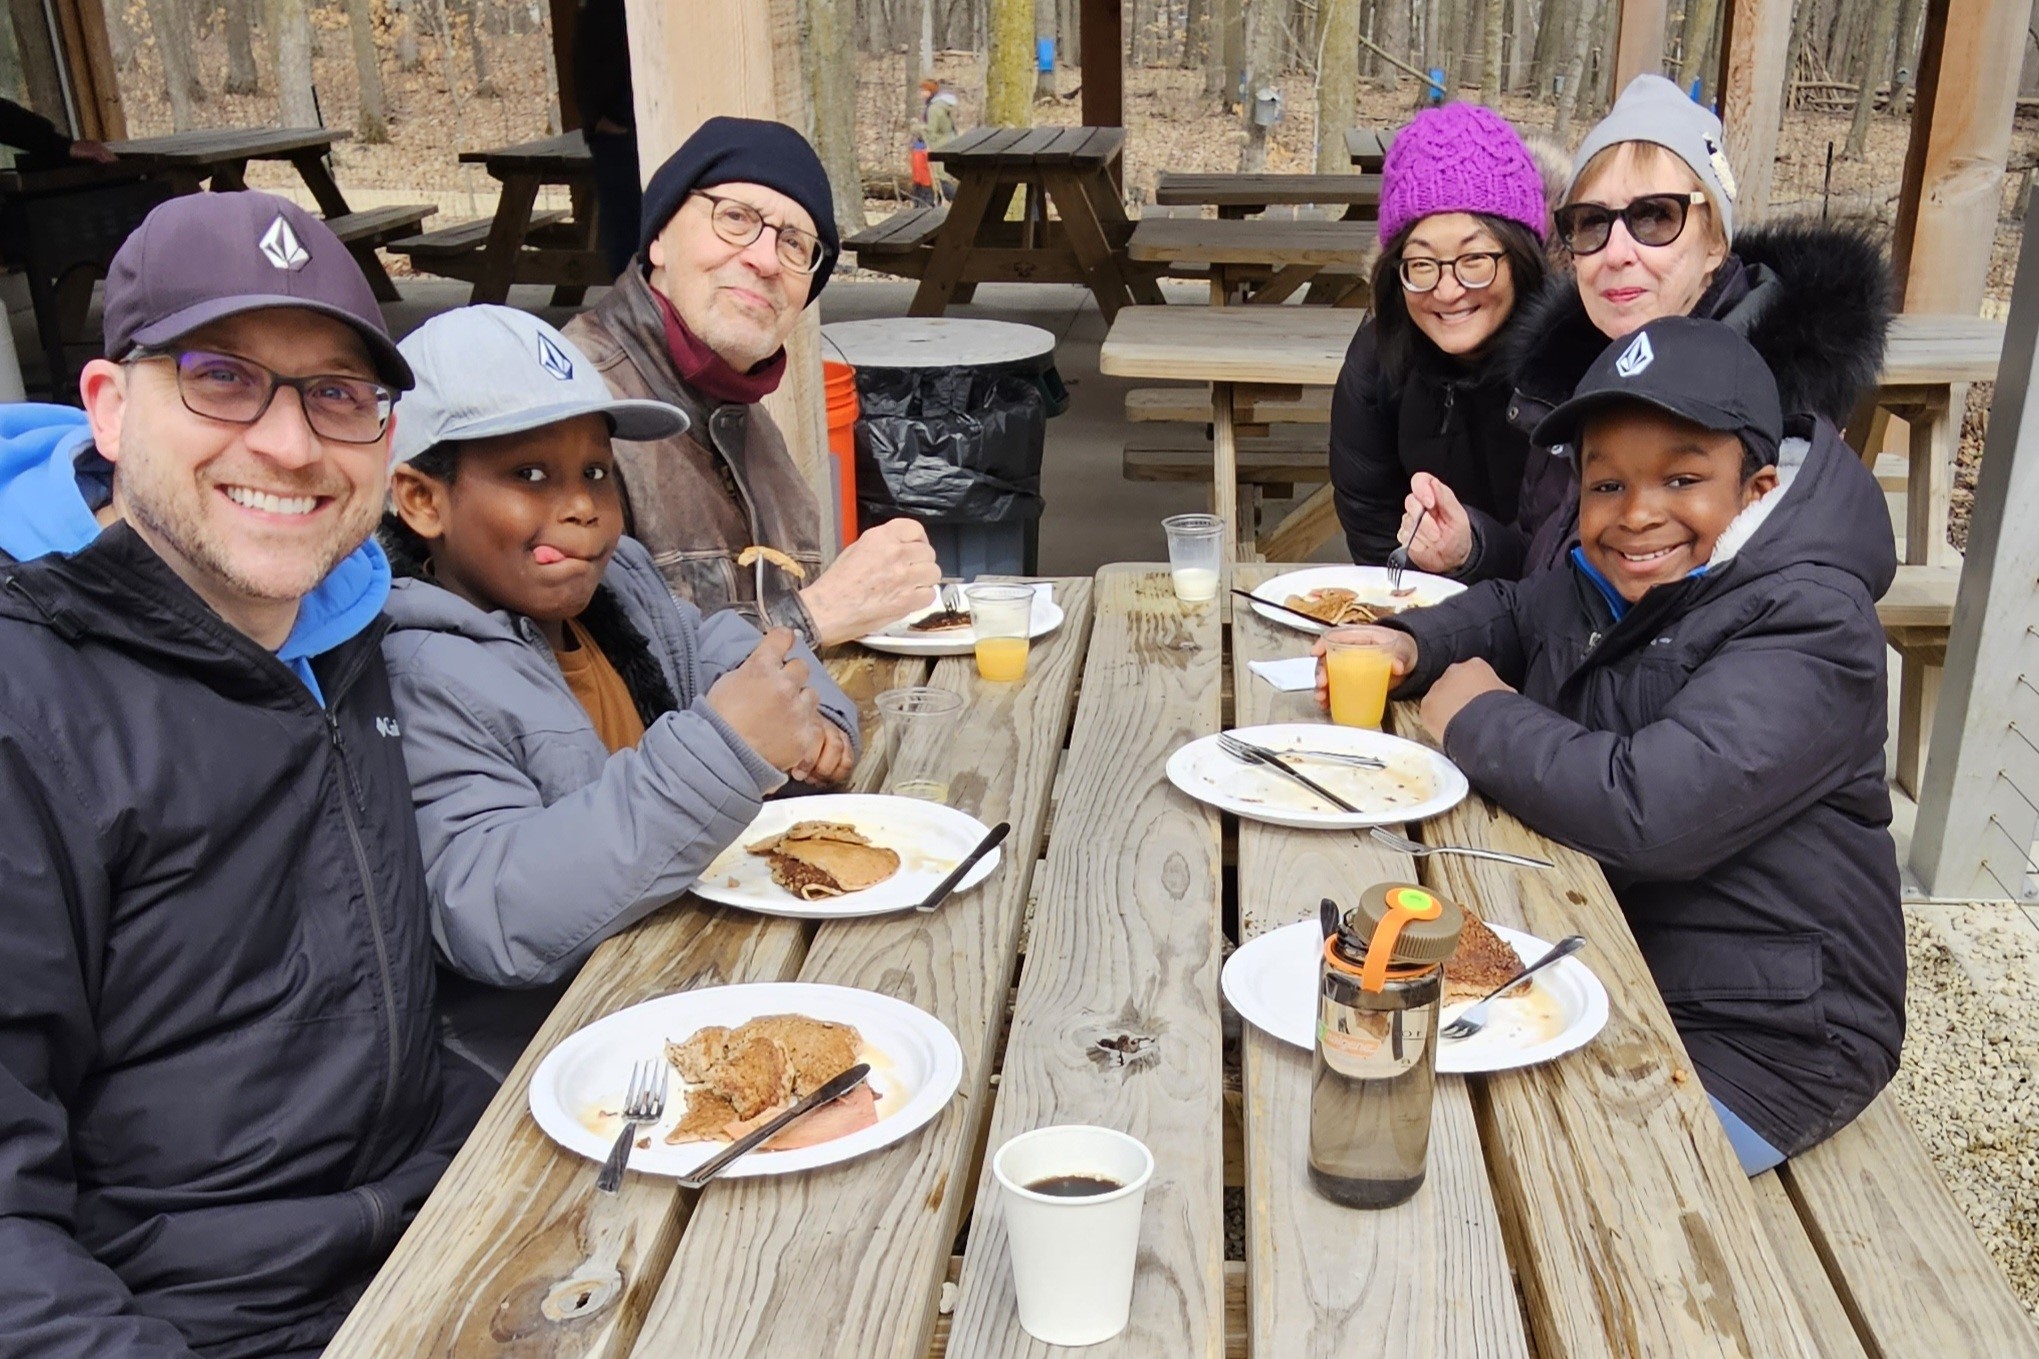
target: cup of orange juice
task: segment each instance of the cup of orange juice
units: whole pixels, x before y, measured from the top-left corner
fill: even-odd
[[[975,654],[980,677],[991,682],[1017,682],[1025,677],[1035,591],[1024,584],[979,584],[966,587],[975,641]]]
[[[1329,645],[1325,658],[1332,721],[1338,724],[1375,730],[1380,730],[1389,691],[1393,683],[1393,651],[1361,642],[1332,641]]]

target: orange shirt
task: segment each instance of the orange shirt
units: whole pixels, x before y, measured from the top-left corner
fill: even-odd
[[[555,656],[575,697],[589,714],[598,735],[611,753],[638,745],[646,730],[630,691],[617,670],[578,620],[568,620],[566,627],[569,640],[577,644],[574,649],[555,651]]]

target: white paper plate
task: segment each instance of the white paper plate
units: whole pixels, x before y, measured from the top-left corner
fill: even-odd
[[[1598,978],[1574,954],[1533,977],[1528,994],[1496,1000],[1488,1025],[1471,1039],[1439,1042],[1437,1070],[1448,1073],[1494,1072],[1542,1063],[1584,1045],[1601,1031],[1608,1019],[1608,997]],[[1236,951],[1223,968],[1221,979],[1224,996],[1245,1020],[1280,1040],[1306,1050],[1314,1050],[1323,935],[1319,921],[1310,919],[1263,934]],[[1527,962],[1542,956],[1551,945],[1531,935],[1489,922],[1489,927]],[[1443,1007],[1439,1024],[1448,1024],[1471,1005],[1463,1000]]]
[[[980,843],[990,828],[967,814],[932,801],[881,794],[834,794],[791,798],[767,803],[738,839],[709,864],[692,891],[700,898],[765,914],[810,919],[827,919],[876,915],[914,907]],[[773,882],[767,856],[749,854],[745,846],[780,833],[801,821],[849,822],[875,844],[900,852],[902,866],[891,878],[871,888],[817,901],[804,901]],[[950,900],[984,881],[999,865],[1002,850],[994,848],[960,881]]]
[[[872,650],[907,656],[932,657],[973,654],[975,649],[974,629],[964,628],[933,634],[914,633],[908,630],[909,623],[936,611],[937,605],[932,602],[888,628],[858,639],[860,644]],[[1030,621],[1030,639],[1037,639],[1057,629],[1065,619],[1064,610],[1052,599],[1052,583],[1041,582],[1034,585],[1036,593]]]
[[[682,1040],[707,1024],[734,1026],[762,1015],[793,1013],[856,1026],[866,1045],[860,1059],[869,1062],[880,1121],[870,1127],[806,1149],[748,1153],[722,1173],[733,1177],[783,1174],[841,1162],[902,1139],[932,1119],[957,1091],[964,1068],[957,1038],[939,1020],[902,1000],[855,988],[805,983],[756,983],[698,989],[665,995],[609,1015],[566,1038],[541,1061],[529,1089],[529,1108],[542,1129],[562,1146],[597,1162],[605,1159],[622,1125],[617,1117],[635,1063],[662,1057],[666,1039]],[[665,1144],[664,1135],[685,1113],[684,1085],[671,1073],[666,1115],[657,1127],[639,1131],[651,1144],[631,1152],[630,1171],[665,1176],[686,1175],[723,1148],[721,1143]]]
[[[1371,771],[1300,757],[1291,760],[1298,771],[1363,810],[1359,816],[1339,810],[1310,791],[1267,768],[1242,763],[1222,753],[1216,735],[1201,738],[1175,751],[1165,767],[1170,780],[1188,796],[1243,818],[1300,829],[1355,829],[1423,820],[1449,810],[1468,794],[1465,775],[1444,756],[1420,744],[1379,732],[1327,723],[1287,723],[1236,729],[1235,734],[1248,742],[1279,752],[1304,749],[1373,756],[1388,762],[1387,771]],[[1410,792],[1390,802],[1388,780],[1399,780]]]
[[[1342,588],[1356,591],[1362,604],[1387,604],[1392,602],[1386,568],[1374,566],[1336,565],[1298,570],[1266,580],[1253,589],[1255,611],[1271,621],[1302,632],[1318,635],[1328,629],[1325,625],[1311,623],[1263,603],[1284,604],[1291,595],[1303,595],[1314,589]],[[1409,606],[1429,606],[1466,590],[1461,582],[1412,570],[1403,571],[1403,588],[1416,591],[1400,602]]]

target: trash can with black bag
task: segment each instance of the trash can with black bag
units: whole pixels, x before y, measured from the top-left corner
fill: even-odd
[[[1040,484],[1047,420],[1067,408],[1067,393],[1053,364],[1053,335],[1034,326],[938,317],[831,323],[823,335],[855,369],[860,412],[856,427],[856,488],[860,531],[897,517],[911,517],[925,526],[945,576],[970,580],[982,575],[1032,575],[1038,571],[1038,523],[1043,507]]]

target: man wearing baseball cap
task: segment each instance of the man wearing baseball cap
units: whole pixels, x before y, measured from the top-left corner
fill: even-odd
[[[650,549],[672,591],[708,612],[734,607],[763,626],[786,626],[816,645],[842,642],[888,625],[932,600],[940,571],[924,530],[914,520],[893,520],[864,533],[822,573],[819,505],[762,402],[786,372],[785,341],[831,273],[840,250],[828,178],[813,148],[795,130],[775,122],[717,116],[706,121],[655,173],[644,190],[639,252],[598,305],[565,328],[618,395],[669,401],[690,415],[689,431],[659,440],[619,442],[616,453],[626,493],[627,530]]]
[[[394,400],[412,379],[356,263],[324,224],[283,199],[249,192],[184,196],[156,208],[116,255],[106,286],[106,358],[88,364],[80,381],[94,452],[112,466],[112,526],[65,516],[37,559],[6,568],[0,622],[0,883],[0,1331],[10,1358],[317,1354],[442,1172],[476,1115],[487,1085],[468,1063],[442,1055],[434,1005],[433,940],[396,715],[378,650],[390,569],[369,536],[382,509]]]
[[[1535,431],[1539,443],[1575,442],[1581,457],[1578,526],[1565,562],[1518,583],[1488,583],[1363,635],[1395,652],[1402,696],[1424,695],[1423,720],[1476,787],[1541,832],[1592,855],[1603,865],[1736,1153],[1752,1175],[1827,1138],[1863,1110],[1894,1073],[1903,1036],[1906,957],[1884,756],[1886,650],[1874,603],[1895,577],[1895,553],[1880,487],[1824,418],[1783,419],[1775,380],[1753,346],[1722,322],[1668,316],[1606,347],[1570,399]]]
[[[788,780],[839,782],[855,759],[856,709],[787,629],[764,636],[732,610],[707,616],[671,596],[643,545],[625,536],[612,439],[662,439],[686,429],[686,415],[666,403],[615,398],[573,342],[539,319],[510,308],[472,305],[432,318],[402,344],[419,382],[405,403],[384,540],[397,575],[383,647],[403,736],[438,941],[456,976],[445,979],[444,1010],[461,1049],[498,1077],[507,1073],[581,963],[606,939],[685,892]]]

